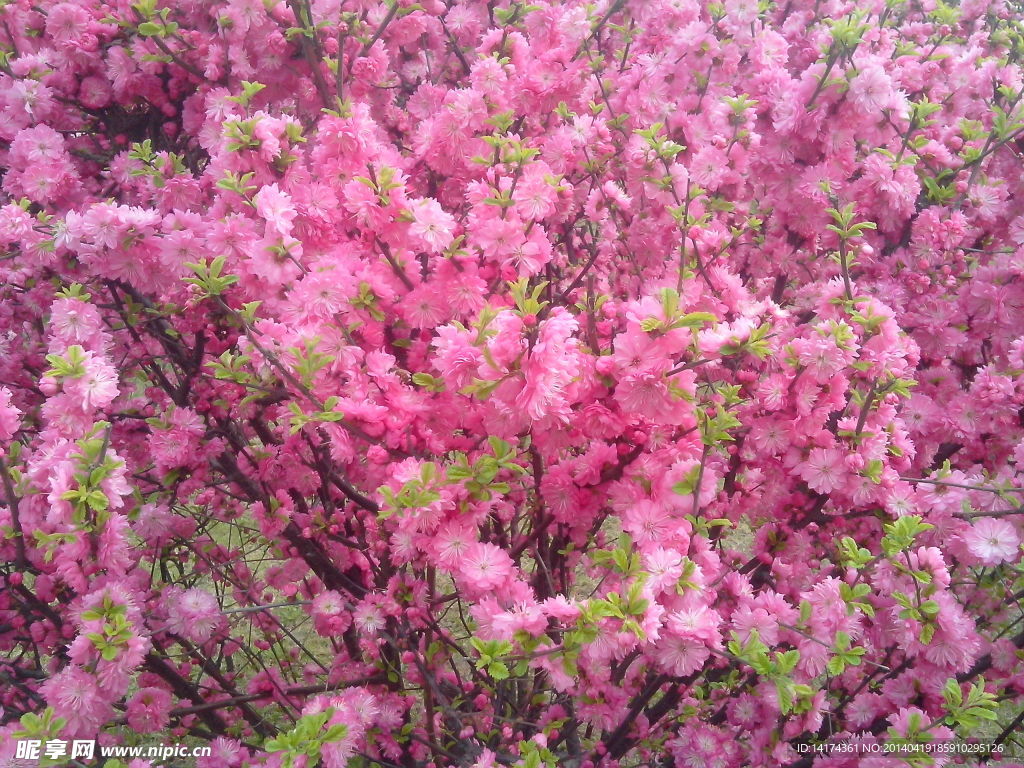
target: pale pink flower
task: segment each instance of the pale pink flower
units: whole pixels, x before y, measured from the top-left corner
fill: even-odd
[[[406,319],[414,328],[425,329],[431,329],[446,321],[450,316],[450,310],[438,288],[433,282],[420,284],[407,294],[400,305]]]
[[[290,196],[279,188],[277,184],[271,184],[263,187],[255,196],[254,200],[257,214],[265,221],[270,229],[284,236],[291,234],[296,212]]]
[[[813,448],[806,460],[797,466],[798,473],[811,489],[819,493],[827,494],[843,485],[845,470],[845,465],[842,452],[835,448]]]
[[[778,640],[778,622],[766,609],[749,605],[742,605],[732,614],[732,624],[734,629],[743,642],[747,641],[753,631],[757,631],[758,635],[762,641],[769,645],[774,645]]]
[[[439,203],[431,198],[426,198],[413,205],[411,209],[413,220],[410,226],[410,233],[419,240],[425,251],[433,253],[441,253],[452,243],[455,221],[452,215],[443,210]]]
[[[364,635],[372,636],[384,628],[386,621],[383,609],[378,600],[371,599],[375,596],[371,596],[359,604],[353,612],[353,625]]]
[[[51,307],[50,325],[52,334],[67,344],[85,344],[96,337],[97,332],[102,323],[98,310],[92,304],[76,299],[69,298],[56,300]]]
[[[663,590],[667,590],[676,585],[682,574],[682,557],[678,551],[674,549],[658,546],[643,555],[644,567],[648,574],[647,585],[656,593]]]
[[[462,560],[458,563],[459,573],[463,581],[477,590],[482,591],[490,590],[508,581],[511,577],[513,569],[513,564],[511,559],[505,551],[490,543],[478,542],[468,548]]]
[[[517,184],[513,197],[518,211],[525,220],[539,220],[545,218],[553,212],[556,198],[555,185],[551,183],[542,172],[531,170],[524,174],[523,179]]]
[[[83,412],[101,410],[111,404],[119,394],[117,370],[104,358],[97,356],[87,350],[84,354],[85,375],[75,378],[65,378],[64,383],[64,391],[70,396],[76,399]]]
[[[310,612],[313,618],[314,627],[320,636],[337,636],[346,630],[352,622],[345,610],[345,603],[340,593],[334,590],[325,590],[315,597],[310,606]]]
[[[210,741],[211,755],[197,758],[197,768],[235,768],[240,765],[246,754],[245,750],[239,741],[223,737],[218,737]]]
[[[673,403],[665,377],[659,372],[641,370],[628,373],[617,383],[615,390],[615,396],[626,415],[642,417],[657,423],[672,423],[681,403]]]
[[[30,128],[25,129],[19,133],[11,145],[11,153],[16,156],[22,154],[31,164],[59,162],[66,156],[65,141],[62,135],[46,124],[40,124]]]
[[[659,639],[653,652],[654,656],[665,671],[674,676],[684,676],[701,669],[710,656],[710,651],[704,643],[675,635],[666,635]]]
[[[436,350],[432,360],[435,369],[439,371],[447,384],[457,391],[471,382],[483,358],[481,351],[473,343],[472,335],[454,325],[447,325],[436,329],[436,335],[432,343]]]
[[[202,643],[209,639],[222,620],[222,613],[216,597],[199,588],[193,588],[183,591],[177,588],[172,588],[166,593],[164,602],[168,615],[166,630],[182,636],[197,643]]]
[[[20,421],[21,411],[11,404],[11,400],[12,394],[7,387],[0,387],[0,441],[5,442],[12,438],[20,426]]]
[[[127,704],[126,713],[127,722],[132,729],[140,733],[149,733],[161,730],[167,725],[172,702],[172,697],[165,689],[154,687],[147,687],[139,690]]]
[[[48,704],[54,708],[55,715],[66,720],[65,730],[61,734],[67,737],[93,738],[102,724],[107,720],[112,710],[99,687],[97,677],[72,664],[44,682],[40,689]]]
[[[663,504],[645,499],[632,503],[622,515],[622,528],[633,537],[634,543],[642,547],[653,545],[663,542],[675,531],[679,524]]]
[[[893,105],[897,97],[890,77],[879,64],[873,63],[861,67],[849,86],[849,96],[852,102],[864,113],[878,112]]]
[[[528,602],[519,602],[507,611],[493,616],[493,628],[498,637],[510,640],[515,637],[517,632],[523,632],[538,638],[548,626],[548,620],[539,604]]]
[[[1020,554],[1020,538],[1017,531],[1011,522],[1005,519],[983,517],[974,521],[970,529],[963,536],[965,542],[969,551],[979,559],[983,565],[992,566],[1004,562],[1016,562]]]
[[[87,29],[90,19],[88,11],[78,3],[64,2],[52,7],[46,15],[46,32],[56,43],[72,43],[81,36]]]
[[[476,543],[477,533],[474,527],[456,521],[444,524],[430,539],[430,550],[439,565],[450,570],[454,570],[470,548]]]
[[[564,401],[564,391],[579,370],[579,361],[576,351],[576,342],[572,335],[578,326],[576,321],[568,312],[556,311],[540,327],[537,341],[534,345],[528,361],[524,368],[525,378],[523,387],[514,404],[532,419],[537,420],[552,413],[568,421],[568,410]]]
[[[721,638],[718,628],[721,622],[721,618],[717,612],[702,604],[693,604],[671,613],[667,619],[666,626],[670,634],[699,642],[715,648],[720,644]]]

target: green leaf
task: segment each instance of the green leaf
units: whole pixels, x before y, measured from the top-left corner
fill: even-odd
[[[835,677],[840,675],[844,671],[846,664],[840,656],[832,656],[827,663],[826,668],[829,675]]]
[[[959,709],[963,700],[962,691],[960,685],[955,678],[949,678],[946,682],[943,691],[943,697],[947,708],[951,711]]]
[[[674,329],[684,327],[691,328],[698,328],[708,323],[714,323],[718,320],[716,316],[707,312],[693,312],[685,314],[671,323],[670,328]]]
[[[505,663],[497,661],[490,663],[487,667],[488,674],[495,680],[499,681],[507,679],[511,676],[508,668]]]
[[[444,384],[443,380],[437,378],[428,373],[418,372],[412,375],[413,383],[419,386],[435,392],[439,392],[444,390]]]
[[[158,36],[163,36],[164,30],[164,26],[150,21],[139,23],[138,28],[139,34],[145,37]]]
[[[920,516],[911,515],[898,518],[892,523],[884,525],[885,535],[881,541],[883,552],[890,557],[910,548],[919,534],[933,528],[930,524],[924,523]]]

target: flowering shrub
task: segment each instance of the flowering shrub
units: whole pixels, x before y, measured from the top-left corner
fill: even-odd
[[[1024,479],[1024,88],[1020,10],[997,0],[882,0],[533,2],[317,0],[0,0],[0,383],[0,705],[0,764],[22,739],[89,738],[129,744],[155,735],[214,741],[199,766],[347,766],[889,766],[903,758],[814,751],[824,742],[919,745],[982,734],[995,750],[1011,744],[1024,702],[1020,517]],[[936,751],[914,764],[963,761]]]

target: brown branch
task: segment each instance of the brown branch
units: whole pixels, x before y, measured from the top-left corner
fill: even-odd
[[[8,507],[10,511],[15,540],[16,554],[16,565],[22,569],[26,569],[30,566],[27,556],[23,530],[20,519],[19,510],[20,500],[17,496],[9,470],[4,458],[0,455],[0,475],[2,475],[4,489]]]

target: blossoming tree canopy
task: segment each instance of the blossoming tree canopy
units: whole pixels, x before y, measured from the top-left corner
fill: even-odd
[[[1013,752],[1024,711],[1021,540],[1024,452],[1024,90],[1021,10],[1001,0],[525,1],[467,0],[0,0],[0,763],[28,740],[95,739],[101,744],[213,743],[200,768],[752,766],[891,766],[896,758],[863,756],[883,744],[930,750],[920,764],[967,760],[936,751],[954,738],[979,737],[994,761]]]

